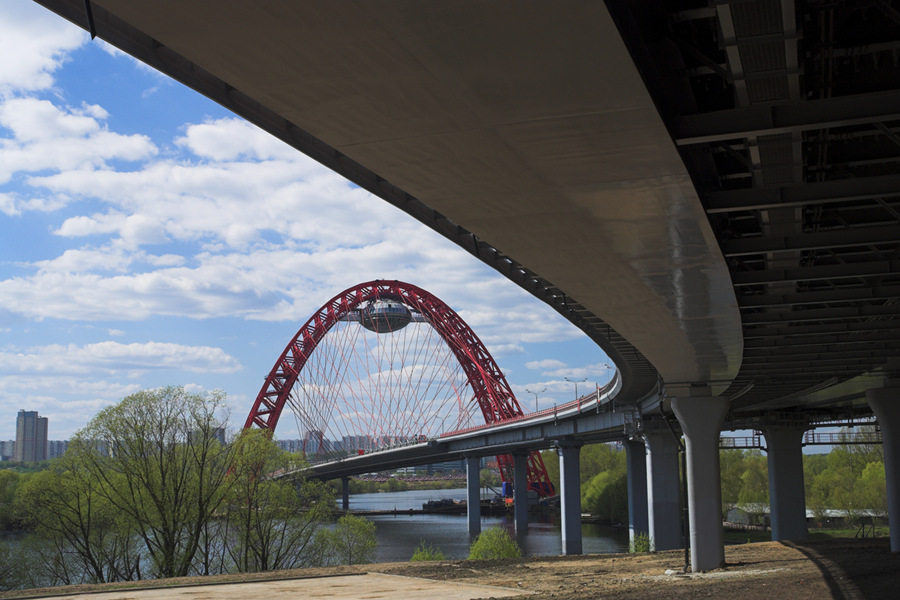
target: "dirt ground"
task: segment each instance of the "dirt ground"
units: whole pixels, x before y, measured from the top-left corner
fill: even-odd
[[[610,554],[569,557],[536,557],[510,561],[447,561],[424,563],[388,563],[326,569],[310,569],[261,574],[141,582],[142,587],[193,585],[220,582],[302,578],[366,572],[495,586],[521,590],[523,598],[554,598],[560,600],[592,600],[597,598],[656,600],[711,597],[743,600],[771,598],[797,600],[899,598],[900,594],[900,555],[891,554],[887,539],[817,541],[798,544],[771,542],[726,546],[726,567],[701,574],[682,574],[683,551],[672,551],[638,555]],[[0,594],[0,598],[38,597],[95,590],[109,590],[110,586],[75,586],[68,588]]]

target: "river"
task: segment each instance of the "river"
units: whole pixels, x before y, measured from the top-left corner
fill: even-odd
[[[367,516],[376,525],[377,545],[375,562],[408,561],[417,545],[422,541],[441,551],[448,558],[458,559],[467,557],[470,543],[465,515],[398,515]],[[462,500],[466,498],[466,489],[418,490],[350,495],[350,511],[405,509],[420,509],[426,501],[445,499]],[[548,515],[531,514],[527,535],[517,540],[527,555],[557,555],[561,553],[561,534],[558,514]],[[583,553],[611,553],[628,551],[628,529],[596,524],[582,524]],[[482,517],[482,530],[498,525],[516,534],[511,514],[509,517]]]

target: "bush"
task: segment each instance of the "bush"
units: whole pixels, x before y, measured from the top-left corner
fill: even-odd
[[[633,539],[629,543],[629,547],[628,551],[631,553],[642,553],[654,551],[654,545],[651,537],[646,532],[636,533]]]
[[[427,545],[422,540],[416,548],[410,560],[411,562],[422,561],[438,561],[445,560],[445,556],[440,550],[429,545]]]
[[[503,529],[497,527],[486,530],[476,537],[470,548],[470,553],[467,559],[474,560],[497,559],[517,558],[522,556],[522,551],[514,539]]]
[[[340,518],[333,530],[327,530],[320,533],[318,544],[320,553],[327,557],[323,564],[333,564],[348,565],[370,563],[374,557],[376,546],[376,527],[374,523],[362,517],[351,515],[347,515]]]

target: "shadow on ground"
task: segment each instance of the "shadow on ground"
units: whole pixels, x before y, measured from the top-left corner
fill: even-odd
[[[797,549],[813,562],[820,571],[834,599],[841,600],[868,598],[895,598],[900,596],[900,585],[897,580],[897,574],[900,570],[900,555],[891,553],[889,538],[807,541],[794,543],[784,542],[786,546]]]

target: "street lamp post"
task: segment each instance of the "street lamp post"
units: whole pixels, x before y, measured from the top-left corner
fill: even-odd
[[[534,394],[535,398],[535,412],[538,412],[538,397],[539,393],[542,393],[548,389],[546,387],[539,391],[540,392],[535,392],[530,390],[526,388],[526,393]]]
[[[575,387],[575,398],[577,401],[578,397],[578,383],[582,383],[587,381],[587,377],[580,379],[572,379],[568,377],[563,377],[567,382],[574,383]]]

